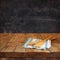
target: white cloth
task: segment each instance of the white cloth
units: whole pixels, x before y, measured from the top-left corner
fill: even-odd
[[[51,40],[47,40],[43,45],[36,48],[36,49],[44,49],[44,50],[51,47]],[[31,41],[34,42],[38,40],[34,38],[35,39],[30,38],[29,37],[25,43],[24,43],[23,47],[26,48],[34,48],[36,47],[32,46],[31,46],[27,44]]]

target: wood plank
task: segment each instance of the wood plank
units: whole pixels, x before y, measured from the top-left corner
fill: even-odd
[[[0,60],[9,60],[6,58],[0,58]]]
[[[0,58],[0,60],[60,60],[60,58]]]
[[[8,42],[5,46],[1,51],[2,52],[13,52],[14,49],[16,45],[16,43],[12,42],[14,43],[10,42],[11,43]],[[16,39],[18,38],[16,36],[18,35],[14,34],[13,38],[10,40],[9,41],[17,40]],[[15,39],[14,40],[14,38],[15,38]]]
[[[1,48],[0,46],[0,52],[6,52],[10,53],[8,52],[14,53],[12,52],[24,53],[28,53],[29,55],[28,56],[30,55],[31,58],[30,52],[31,54],[33,52],[34,55],[36,52],[40,54],[40,52],[45,52],[50,54],[51,53],[56,52],[60,52],[60,33],[9,33],[7,34],[0,34],[0,41],[1,45],[0,43]],[[48,38],[52,40],[52,47],[50,49],[44,50],[28,49],[22,48],[23,45],[27,38],[34,38],[47,39]],[[48,37],[53,36],[50,38]],[[19,53],[18,55],[20,55]],[[4,45],[4,43],[5,43],[5,44]],[[52,55],[53,55],[53,54],[52,53]],[[24,56],[25,56],[25,55],[24,54]],[[50,56],[50,55],[49,54],[49,56]],[[54,56],[55,56],[55,55],[54,54]]]
[[[18,43],[16,48],[15,51],[16,52],[25,52],[25,48],[21,47],[23,46],[23,43]]]
[[[6,45],[11,38],[12,38],[13,34],[12,35],[10,34],[0,34],[0,50],[2,50]]]

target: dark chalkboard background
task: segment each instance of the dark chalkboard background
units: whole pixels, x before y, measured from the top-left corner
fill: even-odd
[[[60,0],[0,0],[0,32],[4,32],[2,33],[7,32],[31,32],[29,33],[34,32],[39,33],[40,32],[44,32],[42,33],[49,32],[54,32],[52,33],[56,32],[57,33],[58,32],[59,34],[60,30]]]

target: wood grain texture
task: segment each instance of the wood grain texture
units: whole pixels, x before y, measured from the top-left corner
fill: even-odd
[[[53,57],[52,55],[54,55],[54,58],[56,56],[56,57],[59,57],[59,55],[57,55],[58,56],[54,55],[56,53],[57,54],[57,52],[60,52],[60,33],[4,33],[4,34],[0,33],[0,57],[5,56],[5,57],[7,56],[8,57],[14,56],[14,57],[39,57],[39,53],[41,55],[43,53],[44,55],[40,56],[41,57],[44,56],[44,57],[49,57],[50,56],[50,57]],[[52,47],[46,50],[27,49],[22,47],[27,38],[40,38],[40,39],[47,39],[47,38],[52,40]],[[51,38],[49,38],[51,36]],[[24,53],[24,56],[23,56]],[[36,56],[33,56],[36,55]],[[6,54],[4,55],[4,54]],[[51,54],[49,55],[49,54]],[[32,55],[32,56],[31,56]],[[50,55],[51,55],[51,56]]]
[[[0,58],[0,60],[60,60],[60,58]]]

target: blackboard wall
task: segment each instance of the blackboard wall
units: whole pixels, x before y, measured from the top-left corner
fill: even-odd
[[[12,33],[20,32],[18,33],[23,32],[24,33],[28,32],[32,33],[30,32],[37,32],[35,33],[43,32],[43,33],[47,32],[51,32],[55,33],[53,32],[57,33],[58,32],[59,34],[60,30],[60,0],[0,0],[0,33],[11,32],[9,33],[14,32]]]

